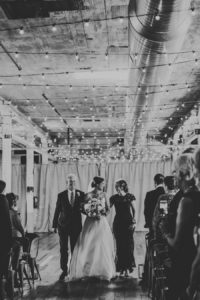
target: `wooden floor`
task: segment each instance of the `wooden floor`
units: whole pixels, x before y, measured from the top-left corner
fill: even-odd
[[[41,235],[38,259],[42,281],[37,281],[35,288],[30,291],[27,287],[23,299],[44,299],[59,300],[63,299],[76,300],[80,300],[93,299],[97,300],[141,299],[145,300],[149,299],[144,292],[142,292],[138,284],[138,274],[137,267],[128,279],[121,278],[117,278],[108,283],[102,281],[86,280],[75,282],[59,282],[58,278],[61,272],[59,265],[59,250],[58,235],[53,233],[51,234],[43,234]],[[144,233],[136,232],[135,235],[135,256],[137,265],[144,262],[145,247],[144,246]],[[22,299],[21,297],[17,297],[17,299]]]

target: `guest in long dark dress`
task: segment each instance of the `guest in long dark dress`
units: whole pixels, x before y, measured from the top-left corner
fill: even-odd
[[[133,237],[135,226],[135,213],[134,202],[135,198],[133,194],[128,193],[128,188],[127,184],[125,180],[118,180],[115,186],[117,193],[110,198],[110,206],[114,205],[116,213],[113,225],[113,229],[116,241],[117,255],[116,270],[122,275],[128,276],[128,270],[131,274],[135,266],[134,251],[134,241]]]

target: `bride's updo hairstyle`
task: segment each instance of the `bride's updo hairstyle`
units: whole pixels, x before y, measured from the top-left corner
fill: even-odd
[[[119,180],[118,179],[115,183],[115,185],[116,191],[118,187],[126,193],[128,193],[128,185],[126,181],[122,179]]]
[[[178,157],[174,163],[174,168],[178,182],[184,181],[188,183],[187,184],[191,185],[195,185],[194,174],[195,176],[195,169],[194,160],[191,154],[183,154]]]
[[[94,177],[92,182],[91,185],[92,188],[96,188],[97,186],[98,185],[104,181],[104,178],[96,176],[97,177]]]

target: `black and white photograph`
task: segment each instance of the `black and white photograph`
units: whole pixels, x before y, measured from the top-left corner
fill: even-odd
[[[200,0],[0,0],[0,300],[200,300]]]

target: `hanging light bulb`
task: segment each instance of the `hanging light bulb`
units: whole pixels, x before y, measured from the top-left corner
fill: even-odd
[[[1,84],[0,82],[0,88],[4,87],[3,86],[2,82]]]
[[[44,81],[45,77],[45,74],[43,72],[42,74],[42,78]]]
[[[71,91],[73,89],[72,85],[70,85],[69,88]]]
[[[85,27],[88,27],[89,25],[89,20],[86,20],[84,23]]]
[[[137,60],[138,56],[138,54],[136,52],[134,55],[134,59]]]
[[[68,98],[65,98],[65,103],[68,103]]]
[[[78,53],[76,53],[75,58],[78,62],[79,59],[79,57]]]
[[[123,17],[120,17],[119,20],[119,21],[122,25],[123,21]]]
[[[49,84],[46,84],[46,89],[49,89]]]
[[[196,57],[195,61],[195,65],[198,65],[198,59]]]
[[[55,32],[57,31],[57,28],[55,24],[53,24],[52,27],[52,31]]]
[[[142,67],[142,72],[145,73],[146,72],[146,68],[144,67]]]
[[[191,6],[191,12],[192,16],[194,16],[196,12],[195,11],[194,3],[192,1]]]
[[[85,95],[84,100],[86,103],[88,99]]]
[[[18,58],[19,55],[18,52],[15,52],[15,58]]]
[[[105,60],[108,60],[108,53],[105,53]]]
[[[92,87],[93,93],[95,90],[95,86]]]
[[[155,14],[155,20],[158,21],[160,20],[159,9],[156,9]]]
[[[45,54],[45,59],[48,59],[49,57],[49,53],[47,51]]]
[[[20,81],[21,79],[21,75],[19,73],[18,78]]]
[[[23,89],[26,89],[26,84],[23,84]]]
[[[192,52],[194,57],[196,57],[196,53],[194,49]]]
[[[19,32],[22,36],[24,33],[24,28],[22,27],[19,28]]]

